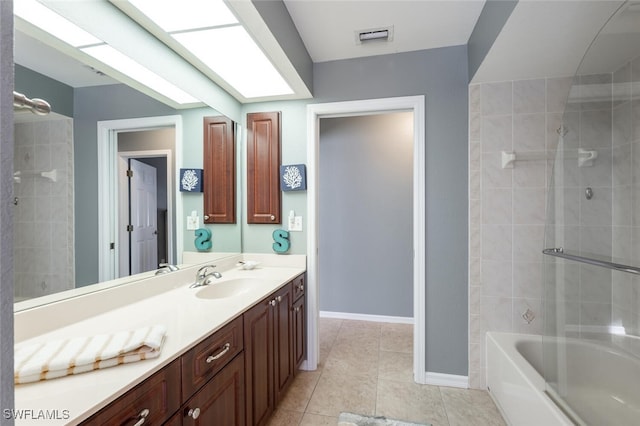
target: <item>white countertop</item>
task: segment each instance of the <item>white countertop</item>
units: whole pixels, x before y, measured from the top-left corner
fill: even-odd
[[[121,287],[63,302],[47,311],[46,306],[42,308],[43,312],[33,312],[20,316],[16,313],[16,321],[47,322],[47,316],[66,312],[68,324],[16,343],[16,347],[21,345],[41,341],[114,332],[163,323],[168,330],[159,358],[131,363],[71,376],[15,386],[15,410],[27,410],[18,413],[29,417],[49,415],[55,419],[46,420],[46,425],[78,424],[172,361],[202,340],[272,292],[304,271],[304,260],[290,258],[291,262],[282,261],[283,256],[270,264],[268,254],[257,258],[262,262],[255,270],[240,270],[232,266],[227,270],[218,268],[222,273],[222,278],[211,285],[236,278],[255,278],[260,280],[253,291],[222,299],[203,299],[195,296],[198,291],[208,287],[188,288],[189,283],[193,281],[197,267],[189,268],[132,284],[126,288]],[[108,304],[119,298],[125,299],[124,305],[87,317],[86,311],[91,309],[91,305],[104,300]],[[153,286],[157,286],[158,294],[147,296],[131,304],[121,295],[125,293],[153,291]],[[45,424],[41,419],[16,419],[16,424]],[[79,312],[80,321],[74,322],[73,318],[76,308]],[[244,259],[257,259],[246,255]]]

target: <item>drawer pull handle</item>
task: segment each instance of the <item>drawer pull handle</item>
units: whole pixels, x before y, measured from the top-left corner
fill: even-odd
[[[198,408],[194,408],[196,409],[190,409],[187,414],[188,417],[192,417],[194,420],[198,418],[200,414],[200,409]]]
[[[294,310],[295,312],[299,312],[300,311],[300,307],[295,307]]]
[[[279,304],[282,300],[282,296],[277,296],[276,299]]]
[[[144,409],[138,414],[138,418],[139,420],[133,425],[136,426],[142,426],[145,422],[146,419],[150,413],[150,410],[148,409]]]
[[[271,306],[275,306],[276,304],[276,300],[274,299],[270,301],[267,303]]]
[[[298,287],[300,291],[304,291],[304,284],[300,284]]]
[[[211,355],[206,359],[206,363],[210,363],[220,358],[226,354],[230,349],[231,347],[230,343],[226,343],[223,348],[219,353],[215,355]],[[198,411],[199,413],[199,409],[197,409]]]

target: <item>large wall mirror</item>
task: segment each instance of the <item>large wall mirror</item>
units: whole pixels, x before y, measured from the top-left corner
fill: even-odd
[[[204,105],[193,108],[177,110],[63,54],[46,43],[15,28],[15,90],[33,98],[43,98],[51,103],[52,114],[37,117],[29,112],[15,111],[15,153],[14,157],[15,227],[14,262],[16,311],[83,292],[100,289],[100,244],[120,244],[116,284],[152,275],[160,263],[178,263],[181,259],[181,250],[194,251],[194,233],[186,229],[186,215],[194,211],[202,217],[203,194],[184,194],[178,191],[177,175],[181,167],[202,168],[203,117],[219,115],[212,107]],[[181,129],[172,124],[171,120],[152,126],[135,126],[114,131],[117,157],[112,159],[117,169],[133,169],[141,176],[153,176],[154,184],[148,185],[142,180],[139,186],[124,192],[131,184],[122,183],[118,188],[116,206],[99,210],[99,169],[104,167],[99,152],[98,124],[154,117],[179,117]],[[136,261],[136,244],[122,241],[126,236],[113,237],[113,241],[100,242],[100,215],[106,215],[121,226],[123,219],[133,211],[155,217],[155,225],[149,232],[156,245],[139,244],[146,250],[142,257],[152,259],[145,263]],[[242,220],[239,214],[236,223],[210,226],[215,238],[213,250],[223,256],[242,251]],[[145,198],[156,203],[132,203],[140,191],[153,194]],[[242,168],[237,166],[237,192],[240,186]],[[243,199],[238,193],[236,199],[238,203]]]

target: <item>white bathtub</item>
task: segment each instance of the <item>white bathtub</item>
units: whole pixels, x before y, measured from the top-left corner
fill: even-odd
[[[545,383],[543,377],[535,368],[541,370],[542,360],[542,337],[538,336],[507,333],[488,332],[486,338],[486,348],[487,386],[491,395],[506,421],[510,425],[518,426],[533,425],[574,425],[545,393]],[[527,356],[531,359],[530,363],[518,350],[516,345],[525,342],[531,343]],[[533,348],[540,348],[537,352]]]
[[[590,341],[567,339],[547,353],[555,354],[559,350],[567,355],[568,363],[551,363],[559,366],[556,381],[563,395],[563,407],[578,424],[611,425],[640,425],[640,360],[607,344]],[[491,395],[508,423],[512,425],[570,425],[574,424],[552,400],[545,391],[555,396],[555,391],[546,386],[542,374],[542,336],[489,332],[486,338],[487,385]]]

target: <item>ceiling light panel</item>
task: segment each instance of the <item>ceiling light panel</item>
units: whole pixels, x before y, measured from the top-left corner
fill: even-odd
[[[172,37],[196,56],[209,68],[246,98],[252,98],[281,95],[287,95],[295,93],[247,32],[241,25],[213,29],[172,34]]]
[[[145,15],[152,20],[166,32],[172,32],[198,28],[208,28],[236,24],[239,22],[222,0],[129,0],[129,2]]]
[[[102,43],[102,41],[65,18],[35,0],[20,0],[14,2],[14,14],[26,21],[70,45],[76,47]]]
[[[140,64],[106,44],[88,47],[81,49],[82,51],[122,73],[179,104],[187,104],[200,102],[198,100]]]

